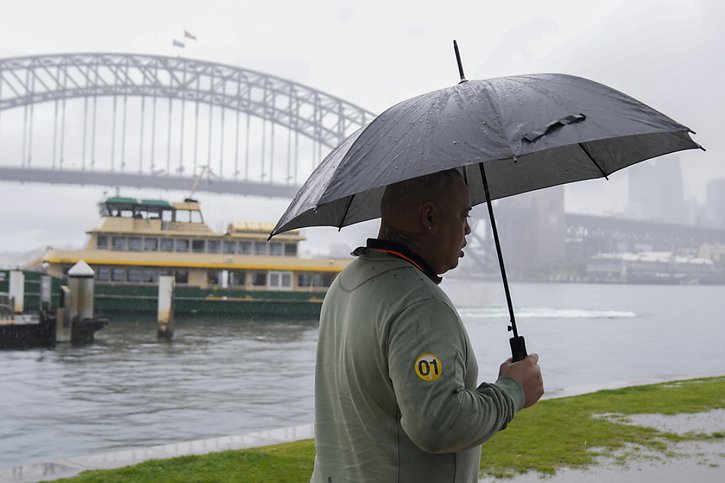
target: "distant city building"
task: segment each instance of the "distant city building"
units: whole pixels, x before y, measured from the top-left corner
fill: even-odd
[[[646,163],[641,163],[628,169],[629,182],[628,197],[628,204],[625,210],[625,215],[631,219],[680,224],[686,224],[692,221],[690,214],[691,210],[684,200],[683,193],[682,171],[679,158],[674,155],[669,157]]]
[[[502,200],[498,203],[496,215],[507,270],[516,275],[528,275],[557,268],[563,262],[565,255],[564,241],[566,229],[564,211],[564,187],[555,187],[524,194]]]
[[[708,182],[706,189],[705,221],[706,225],[718,228],[725,228],[725,178],[719,178]]]
[[[718,243],[704,243],[700,248],[698,256],[702,258],[706,258],[711,260],[717,264],[725,267],[725,243],[722,244]]]
[[[592,282],[664,284],[704,284],[723,283],[725,279],[722,269],[718,268],[711,259],[686,256],[678,256],[671,252],[642,252],[640,253],[608,253],[595,255],[589,259],[586,269],[587,279]]]

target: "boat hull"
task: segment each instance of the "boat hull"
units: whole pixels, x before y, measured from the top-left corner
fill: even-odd
[[[218,315],[230,315],[250,317],[315,317],[319,316],[324,293],[315,292],[251,291],[224,289],[203,289],[196,287],[177,286],[174,291],[173,309],[175,314],[184,315],[200,314],[213,316]],[[158,307],[158,289],[152,286],[134,285],[114,285],[97,283],[95,290],[95,309],[98,314],[103,315],[121,312],[125,313],[156,314]]]

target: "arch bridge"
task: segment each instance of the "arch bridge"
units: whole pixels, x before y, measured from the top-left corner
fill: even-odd
[[[32,56],[0,59],[0,180],[189,190],[195,189],[226,193],[289,197],[323,157],[347,135],[371,121],[374,114],[344,100],[296,82],[243,68],[180,57],[113,53],[81,53]]]

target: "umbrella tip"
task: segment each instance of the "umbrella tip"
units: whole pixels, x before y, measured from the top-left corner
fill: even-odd
[[[460,77],[460,82],[458,83],[462,83],[467,82],[464,72],[460,55],[458,45],[456,40],[453,40],[454,50]]]

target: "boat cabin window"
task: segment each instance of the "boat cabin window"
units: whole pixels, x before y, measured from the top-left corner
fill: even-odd
[[[160,251],[168,252],[172,252],[174,249],[174,240],[170,238],[164,238],[160,239]]]
[[[172,210],[168,208],[161,207],[155,206],[147,206],[145,213],[145,218],[149,219],[156,220],[162,219],[166,221],[171,221],[172,215]]]
[[[126,250],[127,242],[127,241],[126,237],[117,236],[113,236],[115,237],[112,237],[112,248],[113,250],[122,251]]]
[[[175,242],[177,252],[188,252],[189,250],[189,240],[187,239],[176,239],[176,244]]]
[[[111,271],[109,268],[105,267],[100,267],[96,269],[96,273],[95,278],[98,281],[109,281],[111,277]]]
[[[240,241],[239,244],[239,253],[247,255],[252,253],[252,242],[250,241]]]
[[[312,285],[313,279],[312,274],[304,273],[298,275],[298,279],[297,284],[300,287],[311,287]]]
[[[284,247],[284,254],[287,256],[296,256],[297,254],[297,244],[295,243],[286,243]]]
[[[280,242],[271,242],[267,244],[269,245],[269,254],[273,256],[282,256],[283,252],[283,244]]]
[[[229,276],[229,280],[230,286],[244,286],[246,283],[246,271],[230,271]]]
[[[261,242],[254,242],[254,251],[255,255],[267,255],[268,251],[267,243]]]
[[[108,236],[106,235],[97,235],[96,240],[96,248],[99,249],[107,249],[108,247]]]
[[[157,251],[158,249],[158,239],[154,237],[152,238],[148,237],[144,238],[144,251]]]
[[[158,273],[156,270],[152,269],[144,269],[143,272],[143,282],[148,283],[157,283],[158,279]]]
[[[269,288],[282,289],[292,289],[292,272],[275,272],[273,271],[269,273],[268,282],[269,280]]]
[[[220,253],[221,251],[221,242],[218,240],[207,240],[207,252],[210,253]]]
[[[219,285],[220,276],[220,272],[215,270],[209,270],[207,273],[207,281],[208,285]]]
[[[171,210],[164,210],[162,213],[162,221],[164,221],[169,222],[173,220],[173,211]]]
[[[140,237],[129,237],[128,242],[128,247],[130,251],[142,251],[143,249],[143,245],[142,238]]]
[[[198,223],[202,223],[203,219],[200,211],[196,210],[185,210],[176,210],[175,215],[175,220],[173,221],[179,222]]]
[[[143,272],[141,269],[137,268],[129,268],[127,274],[127,278],[128,282],[132,282],[137,283],[141,282],[143,277]]]
[[[336,274],[326,273],[303,273],[298,275],[298,287],[329,287],[334,280]]]
[[[204,253],[205,251],[205,245],[206,241],[202,239],[201,240],[197,239],[191,241],[192,252],[197,253]]]
[[[114,282],[125,282],[126,280],[126,270],[122,268],[113,268],[111,274],[111,280]]]
[[[267,273],[265,272],[255,272],[253,273],[252,274],[252,285],[257,287],[262,286],[266,286],[267,284]]]
[[[176,270],[174,273],[175,278],[175,282],[181,284],[187,284],[189,279],[188,272],[187,270]]]
[[[237,245],[236,241],[224,241],[223,244],[223,252],[226,254],[232,254],[236,253],[236,245]]]

